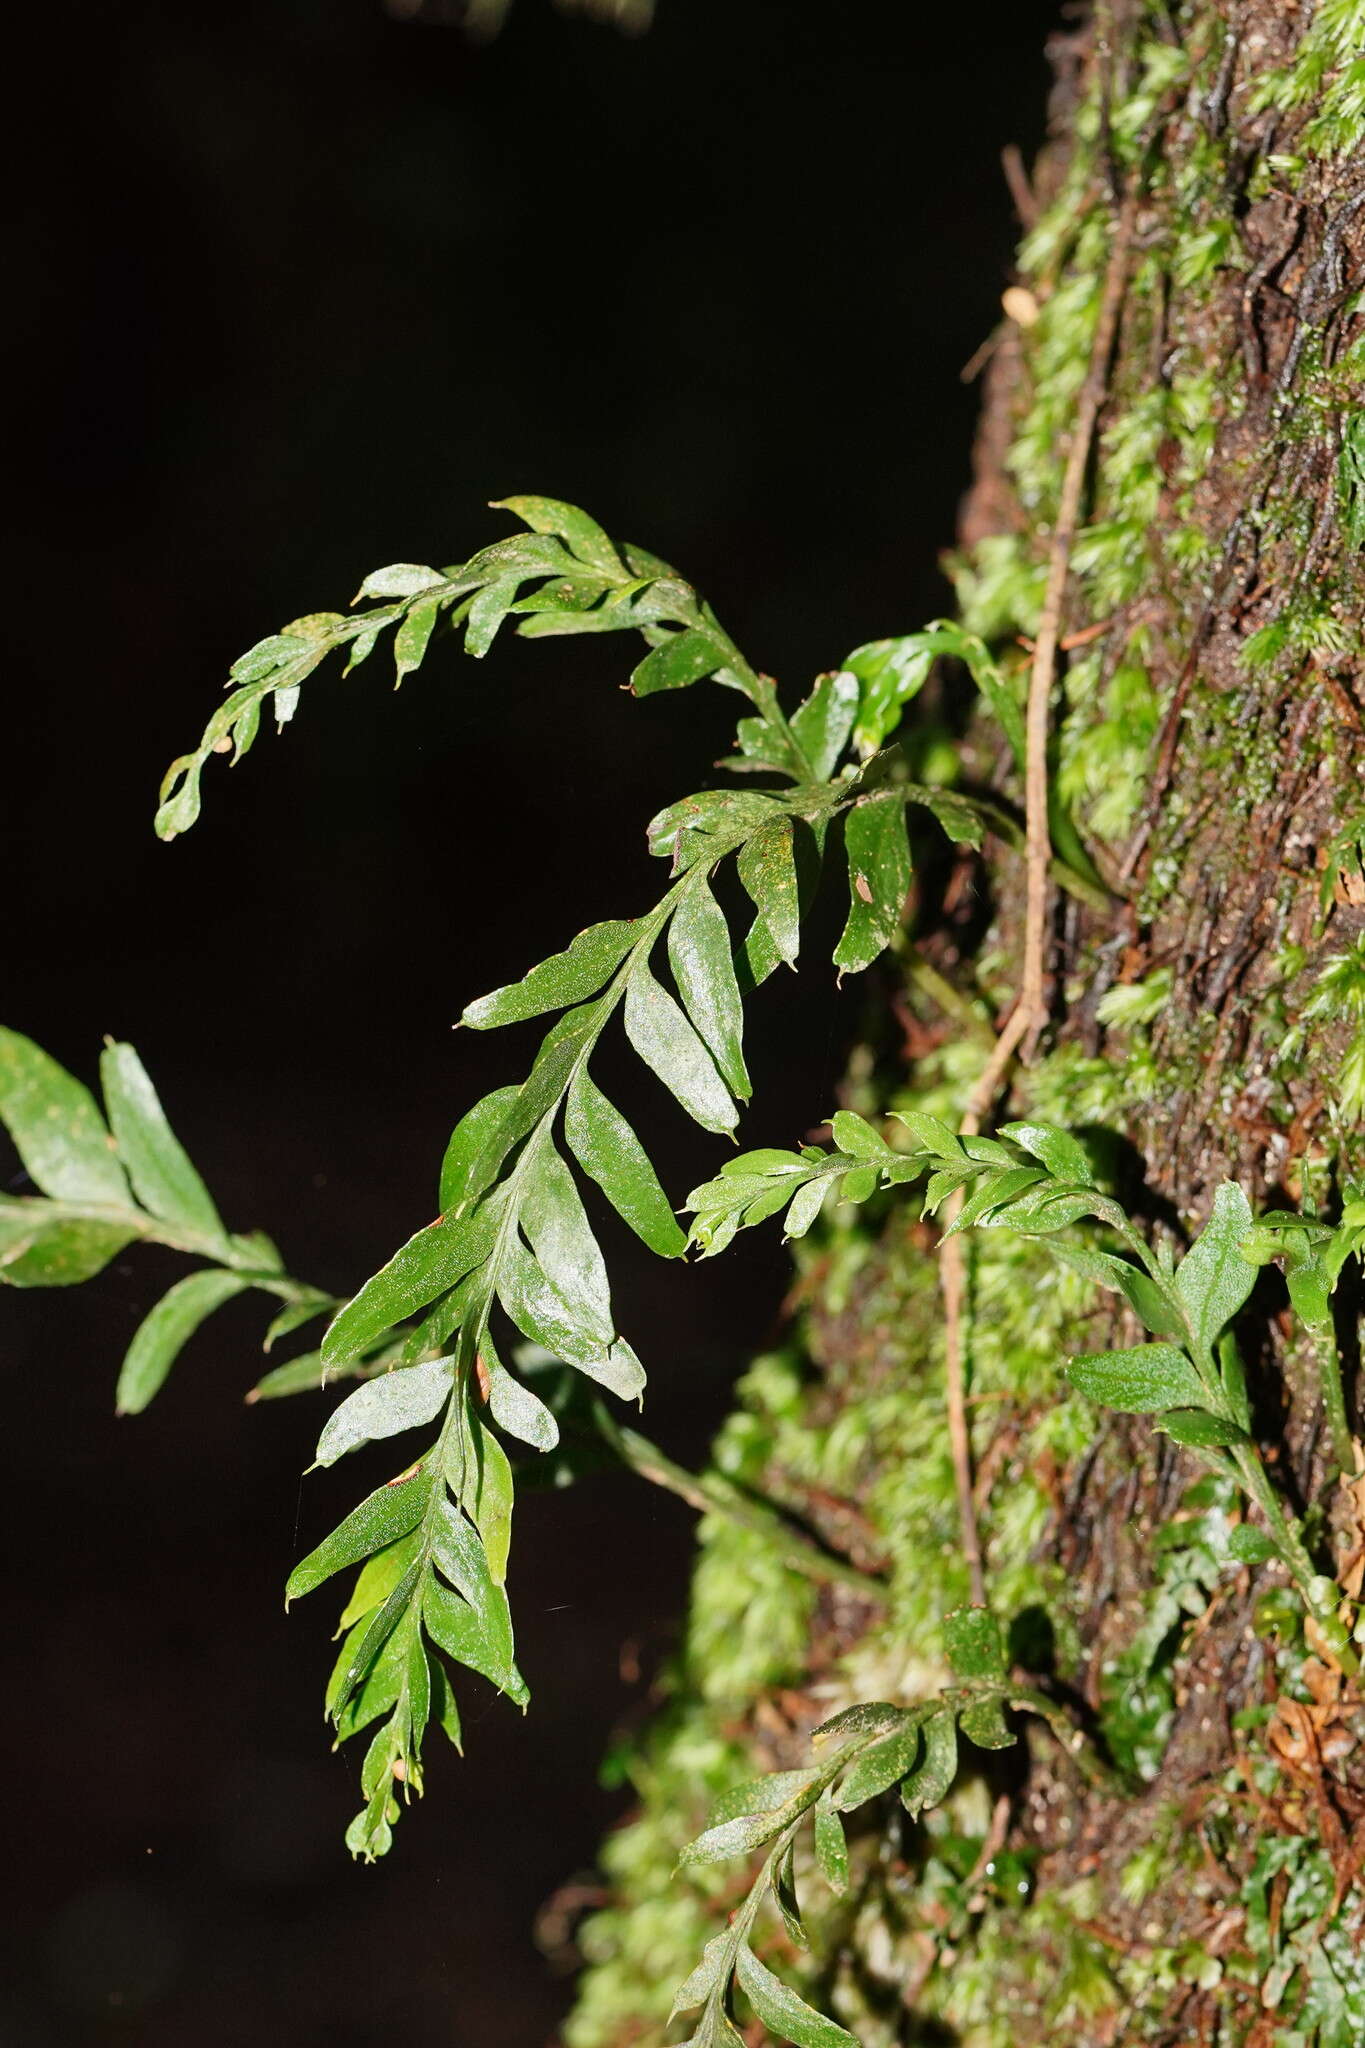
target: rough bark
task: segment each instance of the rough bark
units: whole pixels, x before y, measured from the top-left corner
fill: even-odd
[[[1055,45],[1054,139],[1033,175],[1037,209],[991,366],[955,584],[964,620],[1003,648],[1030,634],[1120,195],[1137,184],[1136,230],[1065,602],[1051,777],[1105,888],[1101,899],[1052,892],[1048,1035],[998,1103],[1093,1132],[1136,1214],[1178,1250],[1229,1176],[1259,1205],[1330,1204],[1362,1163],[1365,893],[1359,852],[1365,693],[1361,654],[1365,198],[1361,8],[1270,0],[1117,0]],[[1365,2038],[1359,1959],[1365,1780],[1348,1689],[1287,1612],[1276,1568],[1229,1570],[1218,1543],[1239,1505],[1140,1419],[1097,1421],[1059,1386],[1059,1354],[1131,1335],[1023,1247],[976,1250],[969,1339],[975,1472],[990,1595],[1020,1663],[1073,1709],[1131,1781],[1121,1796],[1091,1788],[1046,1735],[980,1769],[943,1834],[881,1814],[855,1844],[860,1887],[821,1924],[821,1958],[809,1975],[863,2041],[1351,2043]],[[593,1969],[570,2037],[577,2046],[656,2038],[676,1952],[691,1952],[731,1893],[663,1897],[665,1855],[725,1776],[798,1764],[810,1725],[853,1697],[909,1698],[933,1680],[936,1619],[966,1593],[942,1423],[942,1344],[932,1233],[897,1210],[875,1241],[848,1225],[803,1257],[791,1354],[757,1369],[719,1454],[860,1566],[890,1572],[886,1615],[843,1588],[789,1595],[761,1556],[718,1525],[706,1529],[688,1652],[668,1719],[640,1764],[643,1814],[608,1850],[619,1902],[585,1931]],[[994,844],[918,902],[917,953],[958,991],[946,1012],[913,970],[891,1005],[903,1028],[879,1088],[866,1058],[850,1082],[851,1107],[908,1099],[957,1115],[1018,986],[1024,891],[1019,861]],[[1237,1329],[1254,1377],[1258,1432],[1286,1497],[1319,1513],[1319,1555],[1358,1593],[1361,1489],[1327,1487],[1318,1391],[1267,1277]],[[993,731],[975,718],[963,736],[965,774],[1019,800]],[[762,1644],[726,1642],[746,1622]]]

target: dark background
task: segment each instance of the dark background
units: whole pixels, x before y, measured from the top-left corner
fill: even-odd
[[[10,86],[25,151],[7,235],[11,538],[6,549],[3,1016],[90,1079],[104,1031],[134,1040],[231,1224],[274,1233],[296,1272],[346,1291],[430,1214],[443,1137],[472,1098],[524,1069],[535,1033],[451,1036],[460,1007],[600,917],[636,913],[659,884],[641,835],[653,809],[707,780],[736,705],[715,689],[637,705],[620,692],[629,651],[609,641],[502,644],[480,668],[445,648],[395,698],[380,665],[310,683],[297,721],[231,775],[211,764],[202,824],[171,848],[150,833],[157,776],[199,734],[232,657],[288,617],[345,603],[365,570],[392,559],[455,561],[507,528],[483,501],[523,489],[565,496],[685,568],[753,659],[798,690],[860,640],[914,626],[945,603],[937,563],[966,481],[975,396],[958,373],[994,322],[1014,233],[999,148],[1039,139],[1054,0],[967,9],[789,0],[661,0],[654,31],[635,42],[524,0],[500,40],[476,50],[454,29],[386,18],[379,0],[127,0],[41,14],[52,47]],[[0,2045],[537,2044],[569,1997],[531,1941],[536,1906],[579,1870],[623,1804],[595,1775],[612,1730],[640,1712],[685,1600],[691,1517],[624,1476],[520,1503],[511,1581],[531,1715],[467,1688],[465,1763],[434,1745],[427,1792],[377,1870],[350,1866],[339,1836],[355,1805],[355,1757],[331,1758],[319,1712],[334,1601],[281,1613],[287,1566],[376,1475],[349,1468],[300,1483],[324,1405],[244,1409],[264,1318],[254,1299],[230,1306],[191,1346],[163,1397],[136,1423],[111,1417],[117,1358],[176,1261],[144,1251],[80,1291],[0,1300],[11,1594],[3,1640],[8,1805]],[[664,1267],[608,1228],[621,1318],[653,1374],[647,1426],[675,1452],[699,1458],[738,1368],[769,1333],[787,1272],[775,1231],[699,1271]],[[755,1004],[753,1142],[787,1142],[827,1108],[859,1002],[814,968]],[[652,1121],[673,1188],[715,1156],[670,1106],[607,1075]],[[625,1641],[642,1645],[644,1682],[620,1678]]]

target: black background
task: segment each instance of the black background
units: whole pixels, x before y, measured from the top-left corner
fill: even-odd
[[[483,501],[524,489],[569,497],[693,576],[750,656],[796,691],[860,640],[913,627],[946,601],[935,556],[951,539],[977,401],[958,373],[995,320],[1014,234],[998,151],[1039,139],[1054,0],[962,9],[788,0],[667,0],[640,41],[520,0],[505,35],[476,50],[454,29],[386,18],[378,0],[128,1],[42,13],[51,48],[10,90],[25,149],[6,236],[12,511],[6,570],[3,1017],[90,1079],[103,1031],[134,1040],[231,1224],[271,1231],[296,1271],[344,1292],[430,1215],[444,1135],[471,1099],[524,1069],[535,1033],[451,1034],[460,1007],[600,917],[635,914],[659,884],[641,835],[653,809],[707,780],[736,705],[713,688],[637,705],[620,692],[630,654],[609,640],[502,645],[479,667],[443,646],[395,698],[377,658],[347,682],[324,672],[282,739],[268,732],[234,775],[211,763],[202,823],[170,848],[150,832],[157,776],[199,733],[233,656],[297,612],[343,606],[367,569],[394,559],[454,562],[508,527]],[[286,1569],[378,1471],[300,1478],[323,1410],[315,1400],[247,1410],[264,1316],[251,1298],[206,1327],[147,1416],[116,1423],[110,1395],[121,1348],[177,1261],[143,1251],[80,1291],[0,1300],[10,1597],[3,1636],[7,1878],[0,2044],[522,2044],[546,2039],[569,1993],[533,1948],[532,1917],[622,1809],[595,1775],[613,1729],[639,1714],[684,1602],[691,1518],[623,1477],[521,1502],[511,1578],[530,1717],[469,1687],[466,1762],[439,1751],[386,1865],[355,1869],[341,1851],[357,1760],[330,1756],[319,1711],[333,1601],[281,1612]],[[698,1458],[738,1368],[769,1333],[787,1270],[775,1231],[699,1271],[664,1267],[607,1227],[621,1319],[652,1371],[648,1427],[675,1451]],[[827,1108],[858,1006],[815,967],[755,1004],[753,1142],[788,1142]],[[673,1188],[715,1156],[659,1093],[606,1069],[614,1091],[649,1118]],[[619,1675],[626,1641],[641,1645],[643,1683]]]

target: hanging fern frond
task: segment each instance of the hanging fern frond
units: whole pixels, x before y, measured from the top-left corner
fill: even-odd
[[[575,1175],[592,1180],[653,1252],[675,1258],[688,1247],[645,1146],[589,1070],[606,1032],[619,1019],[627,1045],[702,1130],[729,1136],[752,1089],[743,1047],[743,998],[784,963],[794,967],[832,825],[842,819],[850,911],[833,959],[841,973],[866,967],[900,932],[913,865],[907,811],[919,807],[952,838],[979,843],[982,819],[962,796],[909,781],[899,749],[880,745],[937,649],[880,642],[817,683],[789,720],[771,679],[751,666],[697,592],[657,556],[616,542],[586,512],[555,500],[526,496],[501,501],[529,529],[448,570],[396,563],[365,578],[354,614],[314,613],[262,641],[234,664],[229,693],[195,751],[171,765],[156,825],[170,839],[198,818],[201,775],[212,753],[249,751],[268,701],[280,726],[295,717],[303,687],[330,653],[346,650],[348,672],[390,635],[398,683],[420,667],[438,634],[462,630],[466,652],[482,658],[508,620],[526,638],[633,631],[646,643],[629,685],[641,698],[710,679],[748,699],[729,766],[775,779],[778,787],[705,789],[668,806],[648,826],[648,848],[670,865],[669,887],[649,913],[591,926],[516,982],[467,1003],[460,1022],[478,1031],[556,1015],[522,1084],[498,1089],[473,1107],[452,1135],[442,1168],[438,1218],[412,1236],[333,1318],[316,1357],[270,1373],[256,1391],[266,1398],[338,1374],[366,1378],[322,1434],[320,1463],[364,1442],[435,1424],[437,1433],[414,1463],[366,1502],[293,1575],[291,1598],[348,1565],[363,1565],[327,1707],[340,1741],[385,1714],[361,1772],[366,1805],[349,1838],[366,1858],[387,1848],[400,1796],[421,1790],[421,1739],[438,1697],[446,1732],[459,1732],[441,1657],[470,1664],[524,1704],[503,1594],[512,1474],[489,1424],[541,1452],[558,1444],[554,1413],[503,1361],[500,1324],[622,1400],[640,1397],[646,1372],[615,1318],[605,1265]],[[735,936],[713,886],[728,862],[753,911],[747,931]]]

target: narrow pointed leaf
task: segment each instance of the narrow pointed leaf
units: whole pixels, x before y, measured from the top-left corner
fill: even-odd
[[[1246,1431],[1230,1420],[1197,1408],[1178,1408],[1162,1413],[1154,1426],[1183,1446],[1199,1449],[1223,1447],[1246,1443],[1248,1439]]]
[[[200,1325],[217,1307],[249,1287],[250,1281],[234,1273],[211,1269],[191,1274],[174,1285],[152,1309],[137,1330],[122,1363],[116,1394],[116,1413],[123,1414],[141,1413],[160,1389],[184,1344]]]
[[[1135,1310],[1149,1331],[1158,1337],[1179,1339],[1187,1334],[1183,1316],[1173,1307],[1155,1281],[1140,1268],[1113,1254],[1103,1252],[1091,1246],[1074,1244],[1064,1239],[1056,1239],[1048,1246],[1051,1255],[1109,1290],[1121,1293]]]
[[[293,1569],[286,1590],[286,1602],[304,1596],[335,1574],[407,1534],[421,1520],[431,1493],[434,1475],[420,1467],[411,1474],[374,1491],[322,1542]]]
[[[183,1226],[223,1245],[227,1235],[207,1189],[170,1127],[152,1083],[132,1045],[121,1043],[108,1046],[101,1057],[101,1078],[106,1106],[121,1160],[144,1207],[159,1218]]]
[[[483,1210],[468,1219],[440,1219],[411,1238],[334,1319],[320,1345],[324,1362],[332,1366],[344,1364],[368,1351],[388,1329],[429,1305],[488,1256],[494,1226]]]
[[[763,826],[741,849],[737,864],[739,877],[756,908],[781,959],[792,965],[798,956],[800,939],[800,904],[791,819],[782,816]]]
[[[680,1008],[652,976],[641,960],[628,979],[625,1005],[625,1026],[628,1038],[643,1061],[655,1072],[695,1121],[708,1130],[727,1134],[739,1120],[734,1105],[709,1053]]]
[[[515,1023],[547,1011],[568,1008],[595,994],[614,972],[641,934],[637,922],[616,920],[590,927],[573,938],[568,948],[536,966],[518,983],[504,986],[466,1006],[460,1022],[479,1030]]]
[[[918,1722],[913,1720],[873,1745],[852,1763],[839,1788],[836,1803],[841,1811],[851,1811],[879,1795],[906,1775],[914,1767],[921,1745],[921,1732]]]
[[[439,598],[433,596],[420,599],[407,610],[395,634],[394,645],[396,682],[400,684],[406,675],[419,668],[427,650],[440,610]]]
[[[131,1207],[131,1194],[111,1137],[89,1091],[38,1046],[18,1032],[0,1026],[0,1121],[6,1126],[23,1163],[34,1183],[48,1196],[73,1202]]]
[[[536,1395],[496,1360],[485,1359],[489,1375],[489,1411],[502,1430],[540,1451],[549,1452],[558,1444],[560,1435],[558,1424],[553,1414]]]
[[[458,1123],[448,1143],[441,1170],[439,1200],[443,1216],[461,1211],[485,1189],[473,1183],[473,1169],[484,1155],[492,1139],[508,1122],[510,1111],[521,1090],[516,1083],[494,1091],[474,1105]]]
[[[899,1726],[906,1718],[906,1710],[886,1702],[860,1702],[831,1717],[813,1730],[810,1739],[812,1747],[817,1749],[888,1732]]]
[[[851,732],[860,694],[857,679],[848,670],[821,676],[807,698],[792,716],[792,731],[806,756],[815,780],[827,780],[831,774]]]
[[[505,1583],[510,1547],[511,1522],[514,1494],[512,1469],[505,1452],[493,1433],[480,1422],[475,1425],[472,1444],[474,1468],[472,1487],[467,1484],[461,1501],[472,1516],[481,1538],[492,1578],[499,1587]]]
[[[506,1245],[498,1262],[496,1280],[498,1300],[521,1333],[557,1357],[577,1365],[605,1359],[612,1338],[609,1332],[604,1340],[596,1321],[587,1322],[560,1292],[528,1247],[514,1239]]]
[[[686,1238],[675,1218],[653,1168],[632,1128],[592,1081],[585,1070],[580,1070],[570,1087],[565,1106],[565,1136],[581,1166],[596,1181],[621,1216],[653,1251],[664,1257],[679,1257],[686,1248]]]
[[[808,2005],[758,1960],[747,1947],[740,1945],[736,1965],[738,1980],[762,2024],[781,2039],[796,2044],[796,2048],[859,2048],[856,2037]]]
[[[471,1608],[479,1624],[487,1652],[496,1669],[495,1683],[515,1683],[512,1625],[505,1588],[493,1580],[485,1550],[474,1528],[454,1503],[447,1499],[439,1505],[432,1550],[438,1567]]]
[[[806,1234],[820,1213],[831,1184],[830,1177],[823,1175],[805,1183],[793,1197],[784,1221],[784,1235],[789,1239],[800,1238]]]
[[[1094,1185],[1094,1176],[1089,1157],[1082,1145],[1069,1133],[1049,1125],[1025,1121],[1016,1121],[1001,1126],[999,1132],[1042,1161],[1059,1180]]]
[[[606,1268],[571,1173],[548,1137],[540,1143],[524,1180],[519,1218],[542,1270],[568,1306],[577,1326],[594,1338],[599,1351],[609,1348],[615,1333]]]
[[[65,1205],[39,1197],[0,1198],[0,1282],[19,1287],[40,1287],[78,1284],[95,1276],[129,1243],[141,1234],[138,1219],[111,1220],[97,1214],[76,1215]]]
[[[1155,1413],[1174,1408],[1200,1407],[1207,1399],[1207,1392],[1187,1355],[1169,1344],[1155,1343],[1127,1349],[1073,1358],[1066,1367],[1067,1376],[1078,1390],[1092,1399],[1123,1413]]]
[[[1235,1182],[1224,1181],[1216,1191],[1212,1212],[1199,1238],[1177,1268],[1173,1285],[1187,1312],[1196,1341],[1210,1347],[1221,1329],[1242,1307],[1255,1285],[1256,1271],[1241,1255],[1240,1247],[1254,1225],[1248,1197]]]
[[[496,579],[484,585],[473,599],[469,610],[464,643],[466,652],[475,658],[482,658],[489,650],[503,621],[517,598],[524,572],[514,570],[511,574]]]
[[[578,559],[597,569],[612,581],[623,580],[625,571],[611,540],[597,522],[579,508],[563,502],[536,495],[519,495],[492,502],[493,508],[509,510],[535,532],[559,536]]]
[[[429,1578],[422,1594],[422,1617],[427,1630],[438,1648],[458,1663],[474,1669],[519,1704],[525,1704],[530,1694],[515,1666],[503,1662],[499,1646],[491,1643],[475,1610],[465,1600],[447,1590],[437,1579]]]
[[[423,565],[401,563],[389,565],[371,572],[361,585],[354,603],[366,598],[387,599],[407,598],[442,584],[445,580],[436,569]]]
[[[720,1984],[727,1965],[730,1943],[727,1933],[720,1933],[706,1942],[700,1962],[677,1989],[669,2019],[700,2006]]]
[[[848,865],[850,904],[848,918],[834,955],[834,962],[841,972],[856,972],[868,966],[899,935],[911,879],[911,864],[903,798],[895,791],[863,798],[845,816],[845,848]]]
[[[688,1016],[712,1055],[731,1092],[743,1101],[750,1097],[751,1085],[742,1050],[743,1007],[732,959],[732,947],[728,925],[703,876],[698,876],[695,885],[684,895],[671,920],[668,935],[669,961]]]
[[[325,1425],[315,1451],[316,1464],[326,1467],[361,1446],[431,1422],[441,1412],[451,1392],[452,1362],[449,1358],[395,1369],[365,1382],[344,1400]]]
[[[901,1802],[912,1815],[941,1803],[956,1777],[958,1759],[957,1727],[952,1711],[945,1709],[927,1720],[923,1727],[924,1746],[921,1758],[915,1769],[903,1780],[900,1791]]]
[[[687,686],[711,674],[724,665],[725,655],[709,633],[697,628],[688,628],[667,638],[638,665],[631,676],[630,687],[637,698]]]
[[[847,1890],[849,1871],[848,1853],[844,1827],[837,1811],[829,1807],[821,1807],[816,1812],[814,1822],[814,1848],[820,1870],[831,1890],[841,1896]]]

